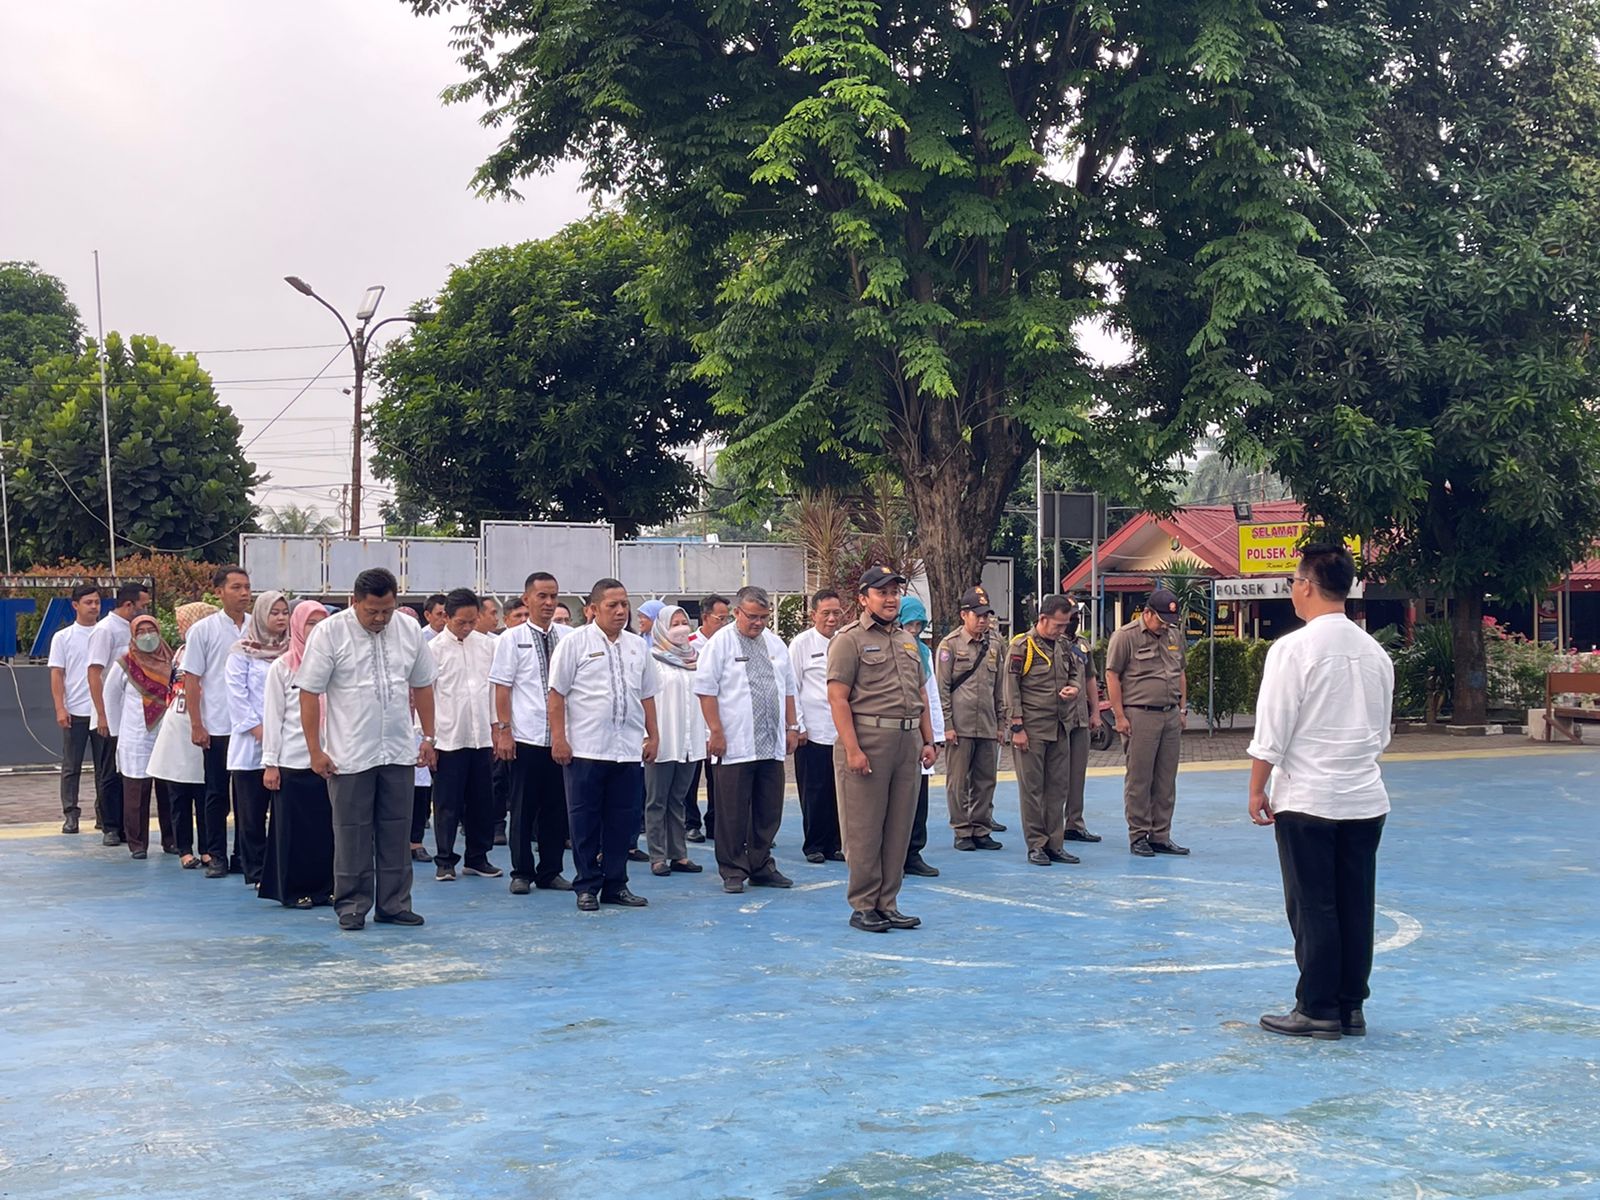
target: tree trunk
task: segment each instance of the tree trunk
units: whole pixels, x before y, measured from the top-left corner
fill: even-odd
[[[1450,605],[1453,649],[1453,725],[1481,725],[1487,721],[1486,676],[1486,657],[1483,633],[1483,606],[1481,593],[1475,591],[1470,594],[1453,596]]]

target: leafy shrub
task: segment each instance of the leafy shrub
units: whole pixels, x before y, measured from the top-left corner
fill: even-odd
[[[1253,642],[1247,639],[1218,637],[1214,639],[1198,639],[1190,646],[1185,659],[1190,710],[1198,713],[1208,710],[1208,696],[1215,696],[1209,704],[1213,715],[1218,720],[1238,713],[1252,711],[1259,681],[1256,676],[1257,687],[1252,687],[1248,659]],[[1215,645],[1214,666],[1211,660],[1211,648]],[[1213,671],[1215,686],[1213,694],[1211,686]]]

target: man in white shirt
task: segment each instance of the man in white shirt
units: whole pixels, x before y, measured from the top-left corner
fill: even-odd
[[[226,668],[234,646],[244,635],[252,603],[249,575],[238,565],[224,565],[213,574],[213,586],[222,601],[222,610],[200,620],[189,630],[184,660],[185,705],[190,719],[191,742],[202,749],[204,768],[204,838],[200,849],[206,878],[220,878],[243,867],[239,859],[239,829],[236,823],[232,862],[227,847],[227,819],[232,807],[229,770],[227,763],[233,718],[226,686]]]
[[[103,831],[103,845],[123,845],[122,814],[123,785],[116,764],[117,741],[120,712],[115,704],[108,709],[104,696],[105,669],[129,648],[131,620],[147,611],[150,599],[149,589],[138,583],[125,583],[118,588],[112,612],[100,620],[90,637],[86,675],[94,716],[90,739],[95,768],[97,824]]]
[[[561,874],[568,826],[562,769],[552,756],[548,700],[551,664],[557,644],[570,630],[553,622],[560,588],[554,575],[537,570],[526,578],[523,602],[529,619],[505,632],[496,642],[490,674],[495,706],[493,733],[496,758],[509,767],[511,782],[509,837],[512,894],[528,894],[533,887],[569,892],[573,887]]]
[[[301,713],[312,769],[327,779],[334,824],[334,905],[342,930],[359,931],[375,905],[377,922],[419,927],[425,921],[411,909],[412,864],[409,841],[415,766],[436,767],[433,684],[437,667],[418,626],[408,619],[393,620],[397,605],[397,581],[389,571],[379,568],[362,571],[354,581],[350,607],[321,622],[311,635],[296,678],[300,691]],[[411,718],[413,704],[423,733],[419,750]]]
[[[1247,750],[1252,761],[1248,808],[1254,823],[1275,828],[1288,917],[1300,973],[1295,1009],[1286,1014],[1260,1016],[1261,1027],[1275,1033],[1330,1040],[1366,1034],[1363,1010],[1373,958],[1376,855],[1390,803],[1377,760],[1390,741],[1394,674],[1390,658],[1372,637],[1345,616],[1344,605],[1355,576],[1354,560],[1342,545],[1306,545],[1291,585],[1292,604],[1306,626],[1276,641],[1269,650],[1256,708],[1254,737]]]
[[[595,582],[586,607],[587,624],[561,639],[553,656],[547,701],[553,759],[563,766],[579,911],[597,911],[600,903],[640,908],[649,903],[627,887],[627,852],[636,839],[644,797],[643,763],[654,760],[658,743],[655,705],[656,675],[643,639],[625,629],[629,614],[628,592],[622,582],[608,578]]]
[[[423,618],[426,624],[422,631],[424,640],[430,643],[443,629],[446,621],[444,593],[437,593],[428,597],[424,603]]]
[[[701,648],[694,687],[708,726],[708,751],[719,796],[714,844],[725,893],[743,893],[747,882],[753,886],[789,888],[793,881],[779,871],[770,851],[782,818],[785,759],[798,745],[799,725],[796,714],[797,685],[785,645],[768,627],[772,602],[763,588],[746,586],[735,595],[733,625],[722,629]]]
[[[488,636],[497,636],[501,630],[500,619],[500,607],[498,601],[492,597],[486,596],[481,599],[476,630]],[[448,620],[448,605],[445,613]]]
[[[60,793],[63,815],[62,834],[79,833],[80,810],[79,798],[82,763],[89,743],[91,720],[95,712],[88,685],[88,663],[89,647],[99,616],[101,599],[97,586],[86,583],[75,587],[71,594],[75,622],[57,631],[51,640],[48,663],[57,724],[63,730],[63,743]]]
[[[802,739],[795,751],[795,771],[803,822],[803,851],[807,862],[843,861],[832,750],[837,736],[827,696],[827,648],[842,623],[843,607],[839,594],[833,589],[822,589],[813,596],[810,608],[812,627],[796,636],[789,646],[789,658],[798,689],[797,708]]]
[[[454,882],[460,857],[454,852],[457,826],[463,827],[466,845],[463,873],[493,879],[503,874],[487,858],[493,843],[495,808],[491,776],[492,761],[490,668],[495,654],[495,639],[475,629],[480,611],[477,595],[467,588],[452,590],[445,599],[446,624],[443,631],[426,645],[436,664],[434,696],[437,765],[433,773],[433,788],[436,880]]]
[[[704,764],[706,806],[703,821],[698,801],[702,771],[698,765],[685,804],[686,841],[701,844],[714,835],[714,780],[708,759]],[[699,603],[699,626],[690,639],[690,646],[702,653],[707,642],[730,621],[730,602],[727,597],[715,593],[705,596]]]

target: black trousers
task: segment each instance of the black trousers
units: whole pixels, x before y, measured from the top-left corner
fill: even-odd
[[[1274,826],[1283,880],[1288,921],[1293,934],[1300,977],[1296,992],[1298,1010],[1313,1019],[1332,1020],[1360,1006],[1368,996],[1374,938],[1376,855],[1386,818],[1338,821],[1292,812],[1277,813]]]
[[[334,844],[331,805],[326,781],[308,769],[280,769],[281,790],[271,795],[270,833],[258,896],[292,907],[304,897],[315,906],[329,905],[334,888],[333,875]]]
[[[62,731],[62,763],[60,781],[60,797],[63,815],[79,814],[79,794],[83,761],[89,745],[90,735],[90,718],[86,716],[70,716],[68,727]]]
[[[768,876],[778,871],[770,850],[781,823],[783,802],[784,766],[782,761],[768,759],[734,764],[716,764],[710,770],[718,782],[720,799],[715,840],[715,850],[719,871],[724,881],[737,882]]]
[[[506,827],[510,808],[512,781],[512,764],[493,758],[491,750],[491,776],[494,807],[494,824],[498,830]]]
[[[260,884],[267,849],[268,819],[271,797],[263,782],[264,770],[256,769],[231,772],[234,808],[235,848],[246,883],[252,885]]]
[[[463,860],[454,852],[458,826],[464,832],[466,864],[476,866],[485,863],[492,848],[495,822],[495,803],[492,780],[492,750],[487,747],[439,751],[433,775],[435,862],[442,867],[451,867]]]
[[[617,762],[576,758],[563,768],[568,819],[574,859],[574,890],[578,893],[616,894],[627,886],[627,850],[635,842],[639,810],[643,801],[644,775],[642,762]]]
[[[204,820],[200,823],[201,854],[224,863],[228,861],[227,831],[230,808],[230,773],[226,764],[229,736],[210,735],[209,747],[203,750],[204,778]]]
[[[202,784],[182,783],[167,783],[173,808],[173,830],[174,844],[181,856],[194,854],[198,827],[200,844],[204,846],[204,790]]]
[[[412,816],[410,831],[410,844],[421,845],[427,825],[432,803],[432,785],[426,786],[414,786]]]
[[[120,833],[122,828],[123,790],[116,762],[117,738],[109,735],[103,736],[91,730],[90,743],[94,767],[96,797],[95,801],[96,821],[104,831]]]
[[[702,830],[708,838],[714,838],[714,804],[715,790],[714,773],[710,770],[708,761],[702,761],[697,767],[695,779],[685,803],[685,831]],[[698,802],[699,786],[703,776],[706,787],[706,801],[703,822]]]
[[[925,774],[921,776],[917,805],[915,811],[911,839],[909,843],[906,862],[910,864],[920,858],[922,849],[927,845],[928,837],[927,825],[929,810],[929,783],[930,777]]]
[[[516,758],[508,764],[511,789],[508,841],[511,855],[511,876],[545,887],[561,873],[568,834],[568,821],[564,779],[561,767],[554,760],[549,747],[517,742],[515,746]],[[537,861],[534,855],[535,843],[538,850]]]
[[[815,853],[826,855],[842,851],[832,746],[807,742],[797,747],[794,762],[803,822],[803,852],[808,856]]]

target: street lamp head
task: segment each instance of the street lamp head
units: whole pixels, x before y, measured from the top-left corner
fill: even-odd
[[[299,292],[307,296],[314,296],[313,289],[305,281],[298,277],[293,275],[284,277],[286,282]]]
[[[369,321],[376,312],[385,290],[382,285],[373,285],[367,289],[356,314],[358,320],[364,322]]]

